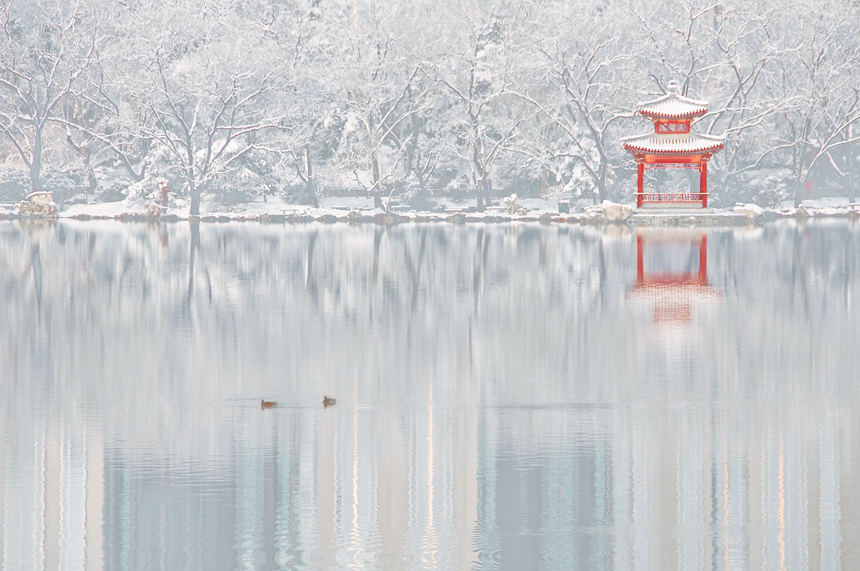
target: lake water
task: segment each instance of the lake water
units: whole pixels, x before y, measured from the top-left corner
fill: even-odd
[[[588,569],[685,570],[706,569],[860,570],[860,226],[848,222],[770,225],[763,228],[643,231],[561,225],[326,225],[47,223],[9,221],[0,223],[0,558],[4,569]],[[336,406],[322,407],[323,396],[337,398]],[[278,402],[263,411],[260,399]]]

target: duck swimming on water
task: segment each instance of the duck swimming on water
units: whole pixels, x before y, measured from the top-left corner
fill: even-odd
[[[336,404],[336,399],[330,397],[324,396],[323,400],[323,404],[324,408],[327,408]]]
[[[277,404],[277,403],[273,401],[267,401],[263,398],[261,401],[261,409],[274,408]]]

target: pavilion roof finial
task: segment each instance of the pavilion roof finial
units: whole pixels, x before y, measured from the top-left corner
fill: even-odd
[[[670,80],[667,85],[667,93],[671,94],[680,95],[680,88],[678,84],[675,80]]]

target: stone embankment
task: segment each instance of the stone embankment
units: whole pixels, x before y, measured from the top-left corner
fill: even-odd
[[[812,219],[843,218],[860,219],[860,204],[821,208],[764,209],[754,204],[739,204],[730,209],[706,209],[686,207],[645,207],[638,209],[631,206],[606,201],[602,204],[587,207],[583,210],[570,213],[557,213],[548,202],[544,208],[517,209],[492,207],[483,212],[476,212],[471,208],[449,207],[443,212],[397,212],[366,208],[312,208],[298,207],[282,208],[278,211],[251,212],[247,211],[213,212],[198,216],[185,215],[177,208],[164,210],[148,207],[148,204],[101,204],[83,205],[60,213],[40,214],[9,208],[17,205],[0,205],[0,220],[24,218],[30,219],[115,220],[123,222],[179,222],[183,221],[209,223],[253,222],[266,224],[305,223],[368,223],[384,225],[403,223],[442,223],[459,224],[482,223],[512,223],[573,224],[593,225],[620,224],[632,226],[728,226],[755,225],[781,219],[804,221]]]

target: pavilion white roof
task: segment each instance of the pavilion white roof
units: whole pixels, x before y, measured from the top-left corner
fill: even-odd
[[[707,112],[707,102],[700,101],[688,98],[675,93],[669,93],[663,97],[653,101],[638,104],[638,113],[653,119],[680,119],[691,118],[703,115]]]
[[[638,113],[654,119],[678,119],[691,118],[703,115],[707,112],[708,102],[693,99],[680,95],[679,85],[673,80],[667,84],[667,94],[658,99],[638,104]]]
[[[693,132],[664,134],[654,132],[644,135],[622,138],[624,148],[632,153],[645,153],[669,155],[714,152],[721,150],[724,145],[724,137],[719,136],[701,135]]]

